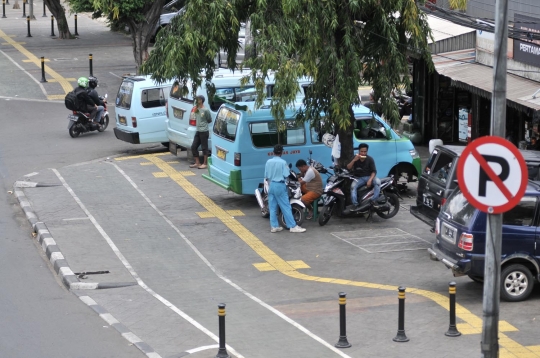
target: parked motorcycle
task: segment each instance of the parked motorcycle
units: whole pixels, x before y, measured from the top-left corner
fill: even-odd
[[[296,173],[290,169],[290,173],[285,181],[289,197],[289,201],[292,209],[292,215],[298,226],[299,226],[303,223],[305,216],[305,206],[300,199],[302,198],[301,186]],[[270,216],[268,201],[269,183],[267,179],[265,178],[263,183],[259,183],[259,188],[255,190],[255,195],[258,203],[261,209],[261,213],[262,217],[267,218]],[[288,227],[285,222],[284,216],[278,206],[278,219],[280,226],[286,228]],[[291,168],[292,164],[289,164],[289,168]]]
[[[78,137],[82,133],[84,133],[97,130],[97,131],[102,132],[108,127],[109,121],[109,113],[107,109],[107,93],[104,97],[100,96],[100,98],[104,104],[104,110],[100,122],[99,126],[91,120],[89,113],[85,113],[80,111],[73,111],[73,113],[68,116],[68,130],[71,137],[74,138]]]
[[[368,214],[366,221],[369,220],[374,212],[380,217],[386,219],[394,217],[399,212],[399,195],[393,184],[393,176],[381,178],[380,195],[377,201],[379,205],[375,207],[371,205],[370,199],[373,197],[374,191],[373,186],[369,187],[365,186],[358,188],[359,210],[351,211],[352,205],[346,206],[348,195],[343,190],[346,183],[359,180],[348,172],[348,170],[334,167],[334,174],[329,177],[323,193],[324,199],[324,205],[319,211],[319,226],[325,226],[334,214],[341,217],[348,216],[358,216],[362,214]]]

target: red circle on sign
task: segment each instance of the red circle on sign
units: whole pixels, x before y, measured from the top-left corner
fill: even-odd
[[[528,181],[528,172],[526,164],[521,153],[515,145],[501,137],[493,136],[485,136],[475,140],[465,147],[457,163],[457,173],[458,183],[461,190],[465,197],[473,206],[482,211],[491,214],[499,214],[508,211],[517,205],[524,195]],[[475,196],[470,192],[466,185],[464,169],[467,160],[469,156],[474,156],[473,152],[478,153],[477,148],[485,144],[494,144],[502,146],[513,154],[518,161],[521,171],[521,179],[520,186],[516,194],[512,197],[504,204],[496,206],[487,205],[477,200]],[[488,210],[492,207],[492,211]]]

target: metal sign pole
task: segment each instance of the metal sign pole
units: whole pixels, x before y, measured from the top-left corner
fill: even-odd
[[[499,355],[498,334],[500,293],[502,229],[502,214],[487,214],[484,285],[483,300],[483,325],[481,346],[482,358],[497,358]],[[506,91],[508,24],[508,0],[496,0],[494,55],[494,82],[491,109],[491,135],[505,138],[506,116]]]

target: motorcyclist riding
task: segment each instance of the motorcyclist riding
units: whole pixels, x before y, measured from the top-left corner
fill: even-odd
[[[98,84],[98,80],[95,76],[90,76],[88,79],[88,85],[87,92],[90,97],[98,107],[97,112],[94,117],[92,117],[94,122],[100,124],[101,118],[103,114],[104,110],[104,104],[102,100],[100,99],[97,90],[94,88],[96,88]]]
[[[359,152],[347,166],[347,170],[353,170],[353,174],[358,180],[352,183],[350,188],[351,196],[351,201],[354,206],[350,211],[356,211],[359,209],[359,205],[357,195],[357,189],[364,185],[370,186],[373,185],[374,189],[373,197],[371,199],[371,205],[375,207],[379,206],[377,202],[380,192],[380,187],[381,183],[380,179],[376,177],[377,170],[376,169],[375,163],[372,157],[367,155],[369,145],[365,143],[361,143],[358,148]]]
[[[80,111],[89,112],[91,118],[95,118],[100,106],[91,98],[87,92],[87,87],[88,89],[89,82],[88,78],[84,77],[80,77],[78,80],[78,87],[74,91],[80,103],[84,103],[84,108],[80,108]],[[99,123],[96,124],[99,126]]]

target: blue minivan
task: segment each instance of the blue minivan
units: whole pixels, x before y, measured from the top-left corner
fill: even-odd
[[[508,301],[521,301],[526,299],[530,294],[533,288],[534,282],[540,280],[540,246],[536,248],[540,241],[539,221],[540,183],[529,181],[525,194],[517,206],[503,214],[501,271],[500,294],[502,299]],[[460,189],[456,188],[448,198],[441,210],[435,222],[436,241],[428,251],[432,260],[440,261],[453,271],[454,276],[468,275],[473,281],[479,282],[483,281],[484,271],[487,214],[473,207],[467,200]]]
[[[271,114],[269,103],[256,110],[253,102],[233,104],[223,104],[218,111],[211,131],[212,147],[212,154],[209,160],[209,174],[203,177],[228,190],[238,194],[254,195],[255,191],[263,180],[266,161],[273,155],[273,146],[279,143],[284,146],[283,159],[294,166],[298,159],[309,159],[311,150],[312,157],[326,166],[331,166],[331,149],[323,143],[323,129],[311,127],[309,122],[298,124],[295,120],[296,110],[288,110],[285,114],[285,130],[278,132],[275,121]],[[375,160],[380,178],[393,174],[398,178],[403,175],[408,182],[416,180],[420,172],[421,165],[419,156],[410,140],[395,133],[388,124],[364,106],[354,106],[355,119],[353,140],[355,148],[362,142],[368,143],[370,147],[370,154]]]

